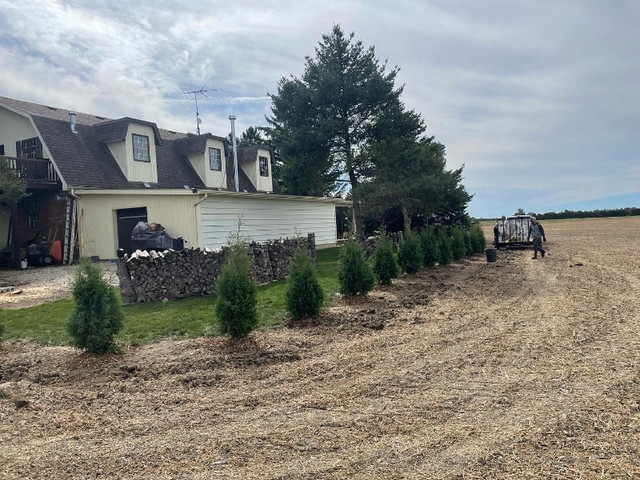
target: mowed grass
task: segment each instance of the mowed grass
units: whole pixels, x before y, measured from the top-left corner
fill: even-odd
[[[219,335],[219,326],[215,313],[216,295],[211,295],[163,302],[128,305],[122,307],[125,319],[122,330],[117,337],[117,342],[128,345],[137,345],[153,343],[165,338],[185,339]],[[34,307],[15,310],[0,310],[0,322],[4,324],[5,330],[2,340],[15,340],[26,339],[47,345],[71,345],[71,339],[66,330],[66,323],[74,308],[74,300],[64,299]],[[288,279],[260,286],[257,290],[257,307],[259,328],[267,328],[279,324],[287,317],[285,296],[288,286]],[[338,262],[339,248],[332,248],[317,251],[318,279],[325,293],[325,306],[331,305],[338,290]],[[119,299],[119,289],[115,290]]]

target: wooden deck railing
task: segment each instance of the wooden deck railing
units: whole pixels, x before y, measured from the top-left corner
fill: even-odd
[[[57,184],[60,180],[51,162],[47,159],[10,157],[6,156],[0,156],[0,160],[6,161],[11,169],[16,171],[17,176],[27,182],[27,185],[40,184]]]

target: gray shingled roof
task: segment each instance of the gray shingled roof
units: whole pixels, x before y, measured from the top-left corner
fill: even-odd
[[[76,112],[76,124],[77,134],[71,133],[68,110],[31,103],[0,96],[0,103],[30,115],[42,137],[69,188],[104,189],[133,189],[144,188],[142,182],[129,182],[126,178],[106,145],[109,141],[123,140],[130,122],[152,126],[156,135],[156,156],[158,164],[158,184],[152,184],[152,188],[182,188],[186,185],[202,189],[206,188],[202,181],[189,162],[186,155],[205,152],[206,138],[214,138],[224,142],[227,170],[227,189],[235,190],[233,159],[226,139],[209,134],[199,135],[186,134],[157,128],[155,123],[135,119],[128,117],[116,120],[83,113]],[[240,191],[256,192],[257,190],[243,171],[239,169]]]

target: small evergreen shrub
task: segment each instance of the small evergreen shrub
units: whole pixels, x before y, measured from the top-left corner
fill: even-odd
[[[373,269],[378,282],[383,285],[391,285],[393,279],[398,277],[399,271],[399,267],[393,252],[393,244],[391,238],[385,234],[379,241],[375,248],[373,255]]]
[[[288,287],[286,294],[286,307],[292,319],[297,320],[307,317],[316,315],[321,311],[324,300],[324,293],[317,279],[316,272],[309,255],[308,251],[300,249],[295,252],[290,269],[290,275]]]
[[[256,306],[257,302],[256,291],[256,286],[250,275],[251,262],[247,252],[247,245],[239,240],[230,245],[230,255],[221,272],[216,284],[217,290],[216,315],[220,323],[221,333],[234,338],[246,338],[257,325],[257,315]]]
[[[418,272],[423,267],[423,252],[421,246],[420,238],[411,231],[405,232],[404,237],[398,248],[398,262],[403,271],[410,274]]]
[[[430,267],[435,265],[438,261],[439,257],[438,238],[432,228],[426,228],[421,232],[420,237],[421,245],[424,257],[423,262],[424,266]]]
[[[363,248],[359,243],[350,238],[344,245],[340,260],[339,281],[340,292],[342,296],[346,296],[365,295],[373,289],[375,284],[375,276],[371,267],[365,258]]]
[[[466,255],[467,256],[472,256],[474,252],[471,241],[471,233],[468,229],[463,231],[465,245]]]
[[[450,238],[446,235],[445,230],[442,230],[439,235],[438,244],[439,251],[439,255],[438,262],[442,265],[446,265],[452,262],[453,256]]]
[[[486,240],[483,232],[480,226],[476,224],[470,230],[471,240],[472,246],[474,253],[484,253],[486,246]]]
[[[464,234],[460,228],[456,227],[452,232],[451,241],[451,248],[454,261],[455,260],[459,260],[463,258],[466,254],[466,248],[464,238]]]
[[[75,301],[75,309],[67,323],[67,329],[72,337],[74,346],[99,355],[118,350],[113,338],[122,327],[123,319],[122,311],[113,289],[104,278],[100,267],[92,263],[88,258],[84,257],[80,261],[72,289],[73,297]]]

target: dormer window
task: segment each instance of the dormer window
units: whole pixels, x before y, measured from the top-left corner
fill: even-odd
[[[221,149],[209,147],[209,162],[211,170],[220,171],[222,170],[221,153]]]
[[[260,176],[263,176],[268,177],[269,175],[268,162],[268,158],[266,157],[260,156],[259,159],[259,166]]]
[[[134,160],[142,162],[150,162],[149,137],[144,135],[132,134]]]

